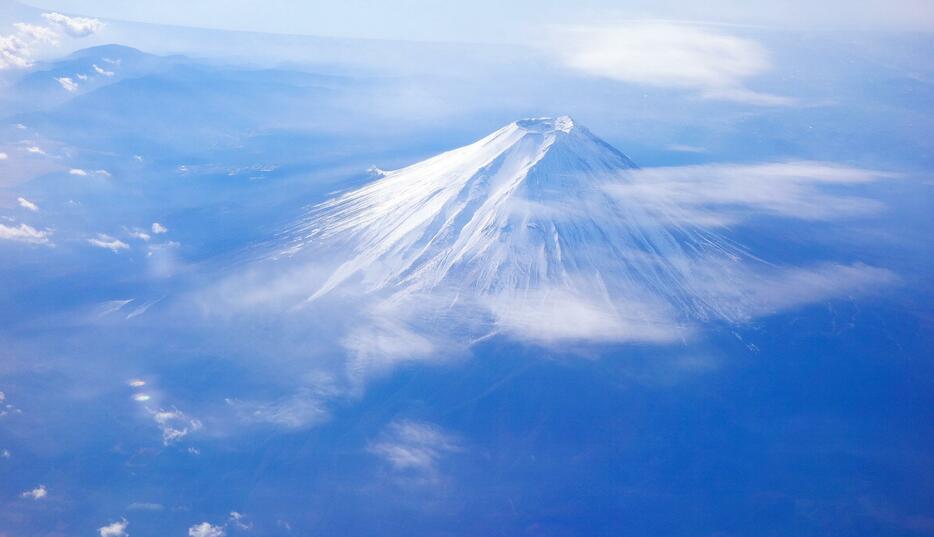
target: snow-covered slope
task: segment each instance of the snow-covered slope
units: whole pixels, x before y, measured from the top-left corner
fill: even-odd
[[[399,170],[384,172],[379,180],[316,207],[296,231],[288,253],[293,254],[311,245],[352,253],[308,299],[313,301],[351,280],[362,284],[365,291],[409,294],[445,289],[459,297],[509,298],[510,309],[523,297],[549,304],[549,296],[587,297],[587,304],[618,311],[620,304],[641,304],[645,309],[672,308],[693,317],[724,313],[696,286],[698,263],[739,264],[743,254],[712,233],[665,217],[664,212],[648,211],[616,194],[613,187],[630,180],[628,173],[636,166],[625,156],[568,117],[527,119],[514,122],[478,141]]]

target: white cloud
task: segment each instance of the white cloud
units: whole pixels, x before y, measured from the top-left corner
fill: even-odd
[[[322,377],[317,379],[316,386],[305,387],[295,394],[272,401],[243,401],[236,399],[228,398],[224,401],[235,411],[241,420],[252,423],[266,423],[292,429],[300,428],[320,423],[329,418],[329,413],[325,405],[325,401],[337,392],[331,379]]]
[[[595,289],[586,293],[584,288],[571,289],[561,288],[545,288],[520,294],[504,294],[488,297],[486,306],[494,317],[496,328],[520,339],[539,343],[552,344],[564,341],[590,341],[594,342],[633,341],[662,343],[680,340],[690,334],[690,329],[679,323],[677,317],[663,301],[651,296],[631,297],[625,300],[613,300]]]
[[[129,249],[129,245],[124,242],[105,234],[99,234],[94,238],[87,239],[88,243],[96,247],[108,249],[116,253],[120,250]]]
[[[189,537],[224,537],[226,533],[224,526],[216,526],[207,522],[203,522],[189,528],[188,533]]]
[[[368,449],[372,453],[382,458],[398,471],[408,471],[426,474],[434,474],[441,459],[448,454],[461,451],[462,447],[453,437],[436,426],[428,423],[405,420],[398,420],[390,423],[377,442],[371,444]]]
[[[0,458],[6,459],[10,459],[12,455],[11,456],[11,452],[7,449],[2,449],[4,450],[0,450]]]
[[[112,77],[115,73],[112,71],[108,71],[102,68],[95,64],[91,64],[94,70],[97,74],[102,75],[108,77]]]
[[[100,537],[128,537],[128,534],[126,530],[128,526],[128,522],[124,519],[102,527],[98,529]]]
[[[143,393],[138,393],[133,395],[133,397],[134,401],[141,402],[145,402],[150,400],[151,396],[147,394]]]
[[[141,387],[146,385],[146,381],[139,379],[133,379],[128,382],[129,387]]]
[[[163,438],[163,445],[169,445],[180,440],[193,432],[201,429],[202,425],[199,420],[191,418],[184,413],[176,409],[170,410],[165,410],[161,409],[157,411],[151,411],[153,419],[161,429]]]
[[[157,222],[153,222],[151,226],[151,231],[155,234],[162,234],[167,232],[168,230],[166,227],[161,224]]]
[[[141,230],[133,230],[128,232],[129,236],[143,241],[149,241],[151,237],[149,234]]]
[[[18,204],[23,208],[36,213],[39,209],[38,205],[31,201],[23,197],[18,197],[17,200]]]
[[[43,17],[49,22],[50,26],[43,26],[21,22],[13,23],[15,33],[7,35],[0,35],[0,70],[14,68],[29,68],[32,64],[33,50],[36,46],[46,44],[55,46],[59,44],[59,35],[55,28],[60,29],[72,37],[84,37],[100,31],[104,26],[102,22],[96,19],[77,17],[70,17],[56,13],[44,13]],[[62,82],[63,78],[58,80],[65,87],[68,82]]]
[[[21,493],[21,497],[26,498],[30,498],[34,500],[39,500],[47,496],[47,489],[44,485],[40,484],[39,486],[31,490],[25,491]]]
[[[20,37],[38,43],[58,44],[59,35],[49,27],[30,24],[28,23],[18,22],[13,25]]]
[[[51,23],[61,28],[64,32],[73,37],[79,38],[89,36],[102,30],[104,26],[103,22],[97,19],[81,17],[72,17],[54,12],[49,13],[43,13],[41,16]]]
[[[239,512],[233,511],[229,513],[228,521],[227,523],[241,530],[248,530],[253,527],[252,523],[245,522],[245,516]]]
[[[635,21],[619,25],[596,27],[573,27],[560,30],[551,45],[566,66],[586,74],[636,84],[691,90],[706,98],[736,101],[754,105],[775,106],[793,104],[794,100],[786,97],[753,91],[746,87],[746,82],[751,78],[766,72],[772,67],[766,52],[757,42],[727,34],[707,27],[658,21]]]
[[[705,226],[731,224],[758,215],[765,214],[807,220],[829,220],[873,214],[883,210],[884,206],[876,200],[849,196],[824,188],[860,184],[897,177],[889,172],[844,166],[831,163],[806,161],[785,162],[745,165],[723,164],[639,169],[630,173],[622,180],[613,182],[607,189],[623,203],[632,204],[678,222]]]
[[[51,245],[50,238],[52,232],[48,230],[40,231],[26,224],[21,224],[17,227],[12,227],[0,223],[0,240],[10,240],[32,244]]]
[[[31,66],[29,43],[16,35],[0,35],[0,70],[15,68],[25,68]]]
[[[92,175],[103,177],[112,177],[109,171],[103,169],[95,170],[88,170],[77,168],[73,168],[69,170],[69,174],[76,176],[86,177]]]
[[[37,146],[31,146],[26,149],[27,153],[45,155],[46,153],[43,149]]]
[[[8,158],[8,157],[7,153],[3,152],[0,152],[0,160],[7,160]]]
[[[86,81],[89,79],[88,75],[79,73],[76,76],[79,80]]]

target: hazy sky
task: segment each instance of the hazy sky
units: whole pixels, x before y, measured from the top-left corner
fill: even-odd
[[[826,0],[818,2],[807,0],[787,0],[779,2],[750,2],[742,0],[713,0],[703,3],[680,0],[589,0],[567,1],[519,0],[504,2],[497,0],[474,0],[470,2],[441,2],[433,0],[398,0],[391,2],[364,0],[327,1],[271,0],[260,2],[253,0],[163,0],[159,2],[127,2],[123,0],[26,0],[28,4],[44,8],[102,17],[191,26],[287,33],[426,40],[501,42],[521,42],[535,39],[536,30],[545,25],[611,23],[633,18],[657,18],[757,25],[869,30],[934,31],[934,3],[929,0]]]

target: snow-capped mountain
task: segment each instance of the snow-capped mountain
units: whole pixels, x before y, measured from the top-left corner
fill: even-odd
[[[520,119],[476,142],[395,171],[383,172],[378,180],[319,205],[296,230],[289,255],[311,246],[352,252],[319,288],[308,294],[312,302],[349,281],[362,283],[364,291],[408,295],[447,289],[460,301],[466,298],[509,299],[513,309],[517,299],[552,305],[551,297],[573,297],[576,305],[585,297],[588,310],[617,312],[624,306],[638,316],[669,307],[696,318],[727,315],[697,284],[701,267],[740,265],[746,256],[718,236],[699,227],[685,225],[657,210],[648,210],[622,196],[613,187],[629,182],[635,165],[628,157],[567,117]]]

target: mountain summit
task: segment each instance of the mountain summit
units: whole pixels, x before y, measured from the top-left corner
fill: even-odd
[[[360,283],[366,292],[413,293],[446,289],[458,297],[523,297],[561,294],[587,298],[612,308],[621,303],[644,304],[663,298],[660,305],[705,316],[711,309],[691,284],[694,262],[700,259],[738,260],[738,252],[711,233],[675,222],[626,199],[616,188],[631,182],[632,160],[566,116],[555,118],[533,118],[516,121],[471,144],[385,174],[376,181],[317,206],[299,227],[291,253],[311,245],[333,248],[334,252],[352,253],[308,299],[315,300],[349,281]]]

